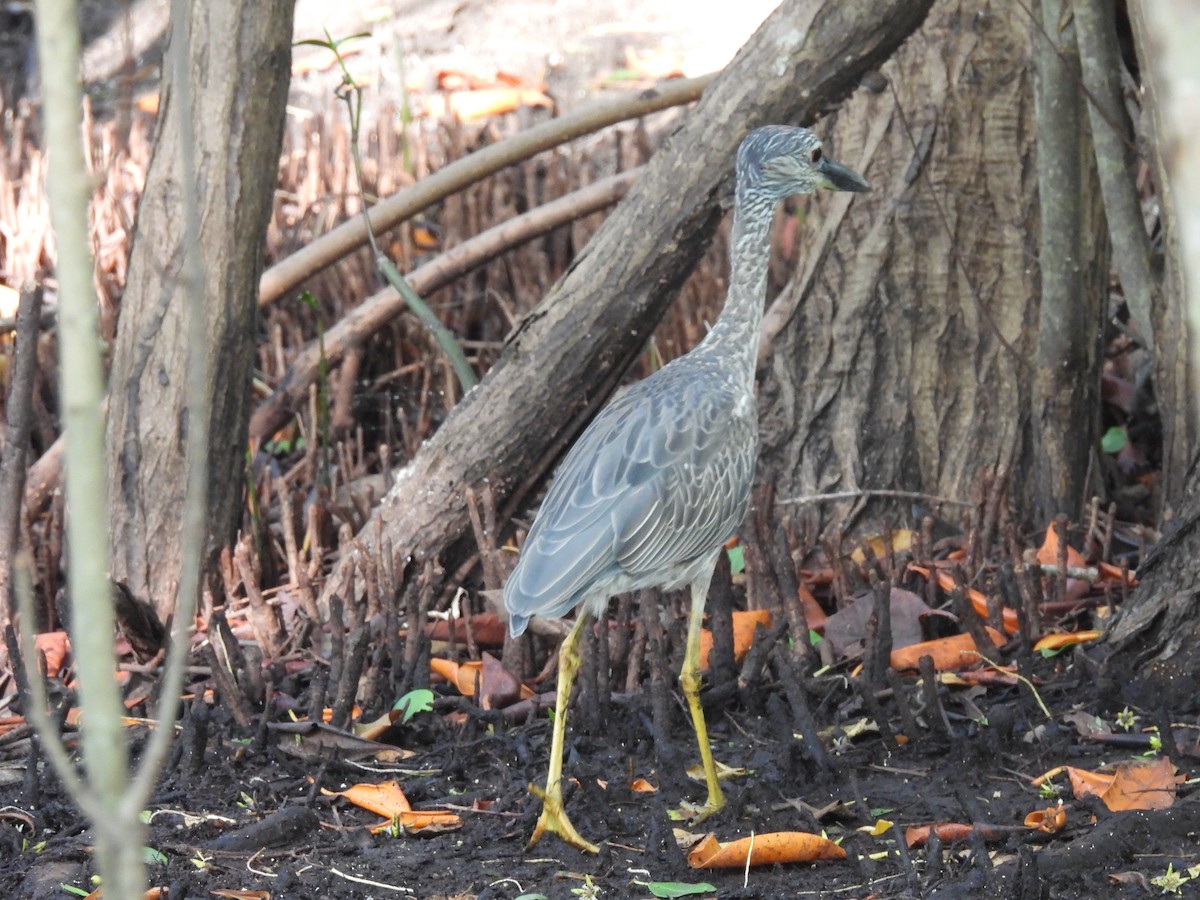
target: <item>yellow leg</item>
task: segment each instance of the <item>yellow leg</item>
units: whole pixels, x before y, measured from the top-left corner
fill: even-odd
[[[560,647],[556,704],[550,760],[545,790],[530,784],[530,791],[543,801],[542,810],[526,849],[532,848],[547,831],[556,833],[567,843],[581,850],[598,854],[599,848],[582,837],[570,821],[563,806],[562,787],[562,771],[567,713],[572,685],[580,663],[577,647],[585,627],[591,620],[590,615],[580,609],[574,625]]]
[[[689,808],[689,818],[696,822],[701,822],[724,807],[726,801],[718,780],[716,765],[712,754],[700,697],[699,653],[701,628],[710,576],[691,585],[692,600],[689,618],[685,657],[680,677],[681,686],[688,703],[698,743],[708,791],[707,801],[704,805],[693,810]]]

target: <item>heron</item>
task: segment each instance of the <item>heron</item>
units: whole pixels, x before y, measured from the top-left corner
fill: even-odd
[[[770,233],[775,207],[787,197],[827,189],[856,192],[870,190],[862,176],[827,157],[817,136],[806,128],[776,125],[757,128],[738,147],[730,252],[731,270],[725,307],[705,337],[696,347],[618,395],[590,423],[558,468],[502,594],[512,637],[520,636],[533,616],[562,618],[575,608],[577,617],[559,649],[555,715],[546,787],[529,786],[543,807],[527,847],[531,848],[549,831],[580,850],[597,853],[599,848],[581,836],[563,808],[562,771],[568,704],[579,661],[579,642],[589,623],[603,613],[611,596],[646,588],[690,588],[691,601],[681,682],[699,747],[707,789],[706,803],[688,809],[692,821],[701,822],[725,806],[700,699],[699,646],[706,596],[719,553],[740,526],[748,506],[758,448],[755,372],[770,253]]]

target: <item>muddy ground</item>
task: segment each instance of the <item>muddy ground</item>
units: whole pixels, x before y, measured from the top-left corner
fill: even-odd
[[[862,700],[842,670],[810,682],[808,692],[771,675],[707,708],[716,757],[749,772],[726,782],[730,805],[693,833],[714,832],[723,840],[778,831],[823,831],[847,850],[847,860],[724,871],[692,870],[673,832],[668,810],[682,799],[703,800],[703,786],[681,775],[698,757],[673,678],[667,682],[666,721],[655,726],[653,688],[575,707],[565,771],[579,783],[568,795],[567,807],[581,833],[602,845],[598,857],[582,853],[549,836],[531,851],[524,848],[538,809],[525,787],[544,778],[551,722],[545,710],[517,723],[463,701],[448,686],[437,687],[439,711],[422,713],[382,738],[416,754],[397,765],[348,760],[343,750],[296,757],[297,738],[264,727],[285,720],[281,693],[272,712],[239,729],[220,705],[192,704],[172,767],[151,802],[150,846],[163,856],[150,875],[173,898],[211,896],[214,890],[262,891],[273,897],[513,898],[532,892],[552,898],[652,896],[639,882],[711,883],[720,898],[769,898],[806,896],[1087,898],[1147,895],[1149,879],[1193,864],[1200,811],[1187,799],[1168,811],[1111,813],[1098,801],[1075,801],[1063,792],[1069,824],[1054,836],[1021,827],[1027,813],[1054,804],[1029,779],[1059,764],[1094,769],[1149,748],[1136,728],[1123,747],[1085,739],[1061,717],[1071,710],[1099,711],[1103,706],[1090,663],[1079,655],[1035,662],[1031,668],[1041,699],[1055,715],[1048,720],[1027,687],[992,687],[965,706],[963,689],[941,690],[944,713],[922,705],[913,677],[901,680],[903,703],[914,720],[906,727],[895,694],[878,698],[881,730],[850,739],[837,728],[863,719]],[[0,796],[0,879],[9,897],[63,897],[62,883],[86,887],[90,870],[88,831],[49,770],[31,763],[29,746],[9,745]],[[369,834],[380,818],[315,790],[397,778],[415,808],[450,808],[462,816],[462,828],[424,836]],[[901,839],[907,826],[959,821],[991,826],[996,833],[909,851]],[[629,775],[646,778],[659,792],[633,793]],[[882,818],[896,826],[877,837],[866,831]],[[787,673],[781,643],[769,668]],[[448,724],[445,713],[467,709],[464,724]],[[821,735],[815,744],[804,740],[805,721]],[[33,810],[31,830],[12,811]]]

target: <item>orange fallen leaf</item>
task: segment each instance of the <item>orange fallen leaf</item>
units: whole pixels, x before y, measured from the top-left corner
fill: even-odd
[[[1038,787],[1050,781],[1059,774],[1066,773],[1072,785],[1073,796],[1079,799],[1091,796],[1101,796],[1111,786],[1114,776],[1106,773],[1100,773],[1068,766],[1058,766],[1032,780],[1033,785]]]
[[[409,833],[450,830],[462,826],[460,817],[445,810],[413,810],[398,782],[391,780],[377,784],[361,783],[352,785],[344,791],[338,792],[322,788],[323,795],[344,797],[357,806],[385,817],[386,821],[371,827],[370,832],[375,833],[386,831],[398,825]]]
[[[949,637],[915,644],[893,651],[890,658],[890,664],[895,670],[917,669],[923,656],[932,656],[935,669],[942,671],[964,669],[978,664],[982,659],[971,636],[966,633]],[[1002,645],[1005,641],[1004,635],[994,629],[985,626],[988,635],[996,646]]]
[[[376,784],[357,783],[342,791],[334,791],[322,788],[321,793],[326,796],[342,796],[355,805],[379,815],[391,818],[403,812],[410,812],[412,808],[400,785],[394,779]]]
[[[1097,568],[1103,580],[1121,581],[1123,578],[1130,587],[1138,586],[1138,581],[1133,572],[1110,563],[1101,562],[1097,564]]]
[[[752,644],[757,625],[761,623],[765,629],[771,626],[771,618],[769,610],[754,610],[752,611],[733,611],[732,616],[732,624],[735,662],[739,663],[744,659]],[[700,671],[707,671],[709,666],[709,656],[714,641],[710,629],[703,629],[700,636],[699,663]]]
[[[1056,650],[1065,647],[1097,640],[1103,636],[1103,632],[1098,630],[1089,630],[1070,633],[1066,633],[1045,635],[1037,641],[1033,649],[1035,653],[1044,650]]]
[[[967,588],[966,592],[973,608],[978,615],[986,621],[988,616],[988,598],[981,592],[975,589]],[[1016,634],[1019,630],[1019,619],[1016,611],[1005,606],[1002,610],[1002,622],[1004,631],[1008,634]],[[957,586],[957,582],[952,573],[937,569],[932,575],[940,588],[945,591],[950,592]],[[914,564],[910,564],[909,569],[928,578],[932,574],[928,568]]]
[[[1045,566],[1057,566],[1060,545],[1057,530],[1051,526],[1046,529],[1044,540],[1036,555],[1038,562]],[[1071,568],[1086,568],[1086,563],[1082,555],[1069,544],[1066,549],[1066,565]]]
[[[505,669],[498,659],[485,652],[481,660],[458,663],[438,657],[430,658],[430,670],[452,682],[464,696],[475,697],[478,689],[478,702],[483,709],[503,709],[529,692]]]
[[[1176,798],[1177,784],[1184,779],[1180,776],[1169,758],[1159,757],[1156,761],[1149,763],[1128,763],[1117,766],[1112,785],[1102,796],[1103,801],[1111,811],[1165,809],[1172,806]]]
[[[45,657],[46,663],[46,676],[52,678],[58,676],[70,651],[70,642],[66,632],[59,629],[58,631],[39,633],[35,638],[35,647],[37,652]]]
[[[748,864],[754,866],[782,863],[845,859],[846,853],[840,846],[822,836],[803,832],[779,832],[757,835],[721,844],[713,834],[706,835],[688,854],[688,863],[694,868],[743,868]]]
[[[807,586],[800,584],[797,590],[798,597],[805,615],[806,622],[810,630],[821,632],[825,625],[828,615],[818,602]]]
[[[635,779],[630,783],[630,788],[633,792],[640,793],[653,793],[658,791],[658,788],[649,783],[646,779],[640,777]]]
[[[1043,543],[1036,555],[1038,562],[1045,566],[1057,567],[1060,547],[1056,529],[1048,526]],[[1075,578],[1066,578],[1066,597],[1070,599],[1078,599],[1088,594],[1091,589],[1091,585],[1087,580]],[[1087,564],[1081,553],[1069,545],[1066,549],[1066,565],[1071,568],[1085,568]]]
[[[368,829],[373,834],[384,833],[399,825],[407,834],[426,833],[436,833],[459,829],[462,825],[462,820],[456,814],[441,810],[405,811]]]
[[[931,833],[936,833],[939,839],[945,843],[952,843],[968,839],[974,833],[979,833],[984,839],[989,840],[997,838],[1000,834],[994,829],[985,825],[978,825],[967,823],[940,823],[935,825],[921,826],[913,826],[906,829],[905,835],[906,843],[909,848],[916,848],[924,845],[929,840]]]
[[[327,707],[322,709],[321,720],[326,724],[330,724],[332,721],[333,708]],[[362,711],[358,705],[353,705],[351,713],[351,720],[356,721],[360,718]]]
[[[1066,826],[1067,813],[1060,801],[1058,805],[1031,812],[1024,818],[1024,823],[1027,827],[1043,833],[1051,834],[1059,832]]]
[[[1074,796],[1079,799],[1097,795],[1111,811],[1163,809],[1174,804],[1178,784],[1182,779],[1169,759],[1162,756],[1151,763],[1127,763],[1118,765],[1113,773],[1102,773],[1070,767],[1057,767],[1033,780],[1036,787],[1059,774],[1066,771],[1071,783]]]
[[[462,663],[456,663],[450,660],[435,657],[430,659],[430,667],[433,672],[443,677],[457,688],[462,695],[469,697],[474,697],[477,681],[482,677],[482,661],[469,661]]]

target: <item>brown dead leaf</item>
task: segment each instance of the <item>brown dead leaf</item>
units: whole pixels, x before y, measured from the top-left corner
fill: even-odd
[[[1166,757],[1160,757],[1152,763],[1128,763],[1117,766],[1112,785],[1102,796],[1103,801],[1111,811],[1167,809],[1175,803],[1178,782],[1185,780],[1177,772],[1171,760]]]
[[[841,658],[852,652],[864,642],[867,623],[874,611],[875,603],[873,591],[859,596],[825,620],[824,636],[830,641],[836,655]],[[899,588],[891,588],[890,605],[893,648],[897,649],[921,642],[925,637],[922,625],[922,617],[931,614],[948,615],[928,606],[921,597],[912,592]]]
[[[840,846],[822,836],[803,832],[778,832],[758,835],[721,844],[713,834],[709,834],[688,853],[688,863],[694,868],[743,868],[747,865],[756,866],[773,864],[845,859],[846,853]]]

